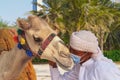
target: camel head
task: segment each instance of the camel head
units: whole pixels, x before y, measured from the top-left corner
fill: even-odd
[[[40,34],[41,34],[41,28],[38,26],[33,24],[33,23],[37,24],[34,22],[32,22],[32,20],[31,16],[29,17],[27,18],[29,19],[19,19],[18,18],[17,23],[20,29],[18,29],[18,39],[20,43],[26,51],[27,48],[30,52],[31,50],[31,54],[28,54],[29,57],[30,55],[30,57],[38,55],[39,52],[40,54],[41,50],[41,44],[43,40],[43,39]]]
[[[45,59],[53,61],[58,63],[58,65],[64,69],[67,69],[72,68],[73,64],[73,60],[70,57],[70,53],[68,49],[64,44],[64,43],[57,35],[55,31],[51,28],[50,27],[47,22],[44,22],[46,21],[36,16],[29,16],[27,20],[20,19],[16,22],[18,22],[18,26],[25,32],[26,40],[32,52],[36,53],[34,54],[39,54],[39,56],[41,59]]]

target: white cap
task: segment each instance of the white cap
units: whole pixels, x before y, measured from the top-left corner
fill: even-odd
[[[79,32],[73,32],[70,38],[70,45],[73,49],[83,51],[95,53],[98,53],[98,42],[96,37],[92,32],[84,30],[80,30]]]

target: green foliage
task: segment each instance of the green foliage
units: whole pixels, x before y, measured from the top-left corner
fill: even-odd
[[[104,51],[104,55],[109,58],[113,60],[114,61],[120,61],[120,50],[113,50],[109,51]]]
[[[66,45],[68,45],[70,37],[71,36],[67,33],[64,34],[64,35],[61,33],[60,32],[58,36],[63,40]]]
[[[33,64],[46,63],[48,63],[48,60],[44,59],[42,59],[35,57],[32,61]]]
[[[82,29],[89,30],[95,33],[98,38],[100,45],[99,45],[102,51],[103,49],[103,45],[105,49],[103,50],[107,49],[107,50],[118,49],[120,48],[120,40],[118,39],[120,34],[119,35],[120,29],[120,4],[118,3],[114,3],[110,1],[112,0],[43,0],[45,5],[36,4],[42,8],[44,8],[39,11],[31,13],[37,15],[45,19],[50,25],[51,27],[56,26],[59,31],[61,32],[60,36],[65,42],[65,43],[69,42],[66,38],[70,39],[68,38],[70,37],[66,37],[66,33],[67,34],[68,34],[67,36],[72,35],[70,34],[74,31],[78,31]],[[57,27],[56,25],[57,23]]]
[[[0,28],[4,28],[9,26],[8,25],[7,22],[6,22],[1,19],[0,20]]]

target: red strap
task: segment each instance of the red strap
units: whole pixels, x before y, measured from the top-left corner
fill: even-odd
[[[49,36],[44,42],[41,47],[42,47],[43,50],[45,50],[45,49],[53,39],[55,36],[55,34],[53,33],[50,35]]]

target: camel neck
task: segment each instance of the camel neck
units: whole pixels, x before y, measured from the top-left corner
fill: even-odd
[[[14,80],[15,77],[17,77],[25,66],[28,61],[32,59],[26,55],[25,50],[21,49],[23,50],[18,49],[17,45],[16,48],[15,46],[12,50],[8,51],[3,51],[1,55],[0,56],[0,65],[1,63],[0,67],[0,71],[1,71],[0,75],[4,75],[4,79],[3,76],[0,76],[2,78],[0,80],[8,80],[6,78],[10,77],[9,78],[11,77],[11,80]]]

